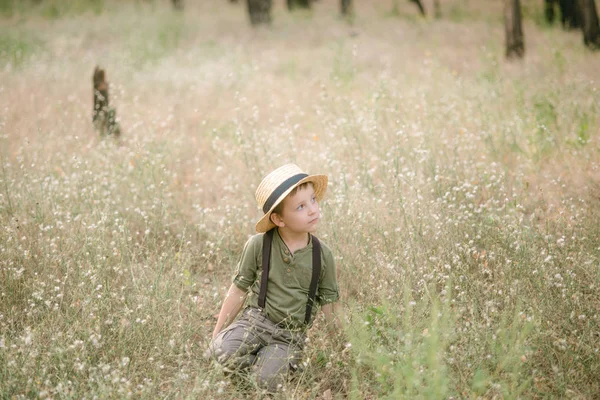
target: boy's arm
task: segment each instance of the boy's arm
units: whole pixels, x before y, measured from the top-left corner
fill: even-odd
[[[229,289],[227,294],[223,302],[216,325],[213,332],[212,337],[214,339],[220,331],[231,323],[235,318],[241,309],[247,296],[247,292],[243,291],[234,284],[232,284]]]

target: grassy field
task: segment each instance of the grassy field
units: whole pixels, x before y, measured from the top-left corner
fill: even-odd
[[[280,397],[294,399],[433,399],[600,398],[600,54],[584,50],[581,34],[543,25],[540,2],[525,2],[526,58],[510,64],[503,59],[503,27],[498,2],[442,1],[443,19],[421,19],[410,2],[377,1],[357,3],[357,16],[351,22],[340,19],[334,1],[320,0],[312,12],[287,13],[282,1],[275,1],[273,25],[269,28],[251,29],[243,5],[220,0],[189,1],[183,14],[172,11],[168,2],[44,2],[29,10],[20,2],[0,0],[0,398],[261,398],[250,381],[230,379],[202,357],[241,250],[259,216],[253,193],[264,174],[288,161],[331,177],[319,234],[336,256],[347,326],[343,338],[329,338],[320,319],[311,333],[303,370]],[[91,77],[96,64],[105,68],[123,134],[119,140],[101,139],[91,125]]]

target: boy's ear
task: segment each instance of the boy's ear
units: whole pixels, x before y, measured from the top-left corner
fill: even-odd
[[[278,227],[284,227],[285,225],[280,215],[276,213],[272,213],[270,216],[271,221]]]

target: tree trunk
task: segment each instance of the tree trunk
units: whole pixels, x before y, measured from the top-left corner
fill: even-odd
[[[307,9],[311,7],[311,0],[287,0],[287,7],[290,11],[294,9],[295,8],[302,8]]]
[[[555,19],[555,4],[558,0],[545,0],[545,9],[544,7],[546,21],[550,24],[553,24]]]
[[[522,58],[524,55],[524,41],[521,21],[520,0],[505,0],[504,9],[505,28],[506,38],[506,56],[508,59],[517,58]]]
[[[579,10],[578,0],[559,0],[559,4],[561,13],[561,20],[562,24],[565,29],[573,29],[578,28],[582,26],[582,18],[580,8]]]
[[[271,22],[271,10],[272,0],[247,0],[248,11],[252,25],[267,24]]]
[[[93,115],[92,120],[95,128],[99,131],[102,136],[107,135],[113,135],[118,136],[120,133],[120,128],[116,120],[116,111],[112,108],[109,107],[108,86],[106,79],[105,71],[96,66],[93,75]]]
[[[419,9],[420,12],[422,16],[425,16],[426,14],[425,10],[421,1],[419,0],[409,0],[412,2],[416,4]]]
[[[352,0],[341,0],[341,14],[345,16],[350,15],[352,12]]]
[[[433,4],[434,8],[434,14],[436,18],[441,18],[442,16],[441,8],[439,0],[434,0]]]
[[[598,15],[594,0],[578,0],[578,3],[582,19],[582,27],[584,38],[584,43],[588,48],[597,50],[600,49],[600,28]]]

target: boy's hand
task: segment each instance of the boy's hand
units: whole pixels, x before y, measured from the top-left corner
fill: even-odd
[[[240,289],[234,284],[232,284],[229,289],[228,293],[222,305],[212,336],[213,340],[217,336],[219,332],[230,324],[236,317],[243,306],[248,293]]]

